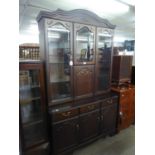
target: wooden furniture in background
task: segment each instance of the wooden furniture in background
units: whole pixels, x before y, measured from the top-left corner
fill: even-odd
[[[40,59],[39,46],[38,44],[29,44],[31,43],[27,44],[29,43],[25,44],[27,43],[19,45],[19,60],[39,60]]]
[[[132,62],[133,56],[129,55],[114,55],[113,57],[112,72],[112,82],[118,83],[131,82],[131,76],[132,66]]]
[[[135,84],[135,66],[132,66],[132,71],[131,78],[131,82],[134,86]]]
[[[118,94],[119,98],[119,116],[118,120],[117,131],[119,131],[128,127],[135,122],[135,89],[134,85],[128,84],[124,85],[116,86],[112,86],[112,91]]]
[[[50,150],[48,138],[47,121],[47,112],[45,99],[45,95],[44,74],[43,65],[44,64],[39,61],[27,62],[22,61],[19,65],[19,98],[20,128],[20,150],[22,155],[49,155],[49,150]]]

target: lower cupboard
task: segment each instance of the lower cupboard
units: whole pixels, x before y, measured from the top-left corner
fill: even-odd
[[[61,154],[65,154],[67,155],[72,152],[77,148],[97,139],[104,136],[111,135],[115,134],[116,130],[118,106],[118,101],[117,96],[112,96],[111,98],[107,98],[102,100],[100,100],[83,105],[75,106],[76,107],[58,108],[53,109],[50,111],[51,123],[51,133],[52,154],[57,155]]]

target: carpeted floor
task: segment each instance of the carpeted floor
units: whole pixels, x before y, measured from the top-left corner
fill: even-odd
[[[99,139],[99,140],[87,146],[77,150],[72,154],[75,155],[135,155],[135,128],[132,124],[130,127],[121,131],[120,132],[120,133],[112,137],[107,137],[103,139]]]

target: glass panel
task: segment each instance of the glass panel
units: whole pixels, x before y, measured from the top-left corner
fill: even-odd
[[[31,103],[21,105],[21,109],[22,121],[24,123],[32,122],[33,121],[40,120],[42,118],[40,105],[40,103],[41,105],[40,100],[35,100],[33,101],[29,102]]]
[[[97,82],[98,82],[97,86],[97,90],[101,91],[104,90],[108,89],[110,86],[110,75],[111,59],[112,42],[112,37],[109,33],[105,31],[106,32],[98,33],[98,37],[97,48],[98,48],[97,53],[98,51],[97,56],[97,70],[98,68],[97,75]]]
[[[30,146],[37,143],[41,142],[45,140],[45,129],[44,125],[42,121],[39,121],[41,122],[36,122],[38,123],[34,124],[28,126],[24,126],[23,130],[24,134],[25,143],[26,147]]]
[[[33,121],[35,121],[41,119],[42,115],[41,110],[40,86],[39,79],[38,80],[39,75],[39,71],[37,70],[29,70],[27,71],[20,71],[19,82],[19,94],[20,104],[22,119],[22,123],[29,123]]]
[[[93,61],[94,57],[94,48],[93,50],[94,44],[94,34],[86,27],[81,28],[78,32],[77,30],[76,43],[76,51],[75,55],[77,63],[78,62],[86,62]]]
[[[51,64],[50,69],[50,81],[52,90],[52,94],[51,95],[53,100],[58,99],[67,98],[65,97],[70,97],[71,95],[71,91],[70,74],[71,74],[70,71],[70,67],[66,66],[68,65],[62,64]]]
[[[53,26],[48,28],[48,38],[49,58],[49,76],[50,88],[51,94],[50,99],[54,99],[53,100],[71,97],[71,69],[70,64],[71,66],[71,61],[69,61],[73,58],[71,57],[70,40],[70,31],[64,27],[61,23],[58,23]]]

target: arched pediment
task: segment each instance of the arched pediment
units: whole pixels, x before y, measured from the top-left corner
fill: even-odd
[[[60,9],[56,9],[58,10],[51,12],[41,11],[38,16],[37,18],[37,22],[38,21],[43,18],[49,18],[61,20],[70,21],[78,23],[88,24],[90,25],[94,25],[99,27],[103,27],[113,29],[115,28],[115,25],[111,24],[107,19],[104,19],[100,17],[94,13],[90,11],[82,9],[77,9],[69,11],[65,11]]]

